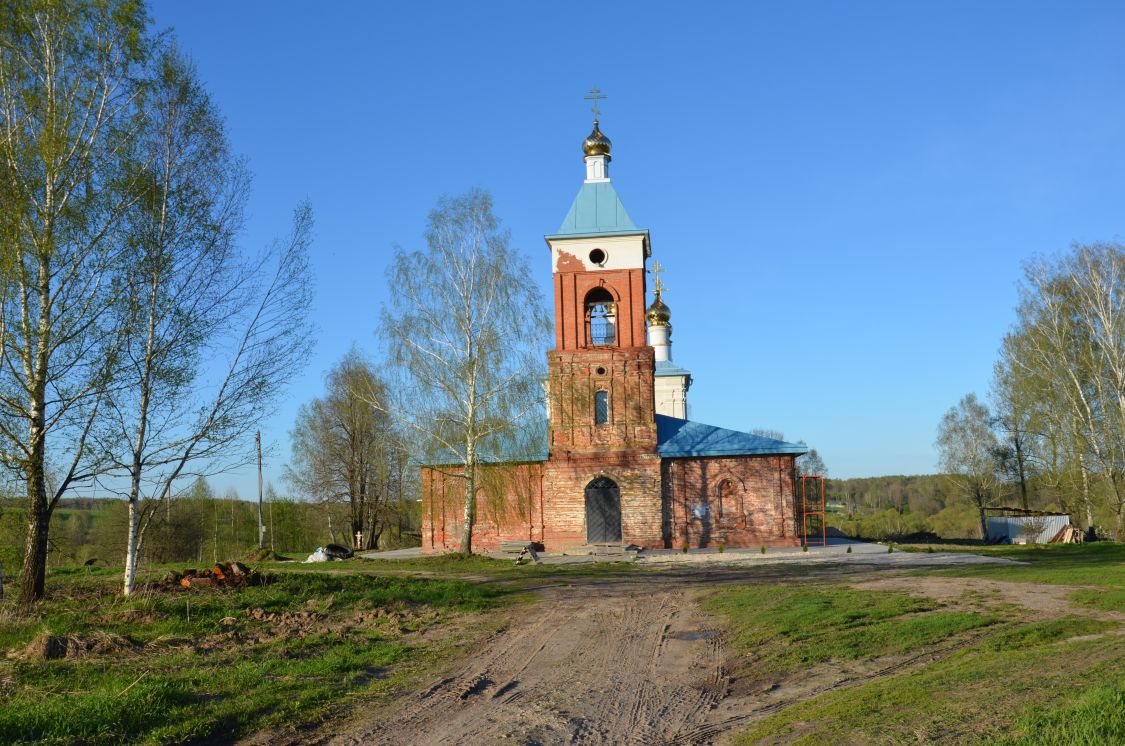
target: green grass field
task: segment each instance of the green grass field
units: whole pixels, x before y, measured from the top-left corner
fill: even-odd
[[[743,653],[745,678],[784,682],[807,677],[817,664],[853,672],[855,683],[806,697],[756,722],[739,736],[738,743],[839,743],[842,732],[853,743],[914,743],[1125,744],[1125,617],[1097,613],[1122,611],[1125,547],[1108,543],[1082,546],[985,548],[987,554],[1021,560],[1027,565],[980,565],[925,571],[916,575],[955,578],[980,578],[1018,583],[1087,586],[1068,595],[1074,608],[1051,619],[1007,603],[988,603],[987,595],[967,590],[962,598],[941,602],[908,593],[848,589],[829,584],[739,587],[713,593],[703,605],[726,622],[732,645]],[[907,665],[889,675],[869,674],[904,661]]]

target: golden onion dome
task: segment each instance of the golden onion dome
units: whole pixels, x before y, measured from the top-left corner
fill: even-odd
[[[583,143],[583,150],[586,156],[599,155],[604,155],[610,159],[611,141],[600,132],[598,120],[595,120],[593,130]]]
[[[650,326],[667,326],[670,322],[671,312],[669,307],[662,300],[658,295],[650,306],[646,309],[646,318]]]

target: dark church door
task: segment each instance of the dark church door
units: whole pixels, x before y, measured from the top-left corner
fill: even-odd
[[[585,508],[588,543],[620,542],[622,537],[620,496],[618,485],[612,480],[602,476],[590,483],[585,489]]]

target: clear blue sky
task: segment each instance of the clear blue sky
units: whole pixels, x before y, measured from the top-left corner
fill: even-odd
[[[817,446],[834,477],[935,471],[934,433],[941,414],[968,391],[986,395],[1000,338],[1012,321],[1021,263],[1033,254],[1064,249],[1073,241],[1122,240],[1125,215],[1125,3],[1102,3],[527,3],[164,2],[152,7],[157,28],[173,27],[227,119],[233,148],[248,157],[256,178],[246,241],[255,248],[285,229],[293,205],[307,197],[315,208],[315,356],[262,434],[278,447],[266,473],[278,486],[297,406],[322,392],[324,374],[354,343],[371,353],[392,245],[419,246],[426,215],[438,197],[480,186],[491,191],[516,248],[529,256],[544,293],[550,289],[549,254],[542,236],[557,229],[583,179],[580,144],[591,125],[584,93],[594,85],[606,92],[602,129],[614,141],[613,181],[633,220],[652,231],[654,257],[666,266],[674,329],[674,359],[696,377],[689,398],[693,420],[739,429],[769,427]],[[233,484],[247,499],[257,490],[250,472],[213,480],[220,491]]]

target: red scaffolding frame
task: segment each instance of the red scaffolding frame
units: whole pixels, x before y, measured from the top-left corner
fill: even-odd
[[[801,475],[801,539],[803,544],[807,545],[815,543],[822,546],[827,546],[825,511],[826,511],[825,476]],[[810,498],[809,491],[809,483],[811,479],[816,486],[816,494]]]

